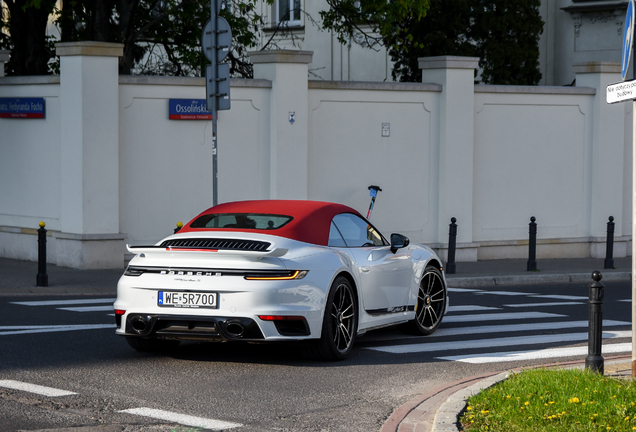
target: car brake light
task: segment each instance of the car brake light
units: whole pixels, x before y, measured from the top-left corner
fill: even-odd
[[[260,315],[258,316],[261,320],[266,321],[296,321],[303,320],[306,319],[302,316],[292,316],[270,315]]]
[[[204,252],[218,252],[218,249],[198,248],[193,248],[173,247],[166,247],[166,251],[172,251],[170,252],[179,251],[185,251]]]
[[[265,274],[261,274],[257,275],[257,274],[250,276],[245,276],[245,280],[287,280],[302,279],[307,275],[308,271],[289,271],[291,272],[280,273],[269,275]]]
[[[127,312],[124,310],[115,309],[115,314],[118,315],[123,315]]]

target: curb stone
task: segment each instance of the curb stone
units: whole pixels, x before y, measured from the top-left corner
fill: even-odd
[[[458,391],[449,397],[441,406],[437,411],[432,429],[433,432],[457,432],[460,430],[458,426],[459,416],[461,412],[465,409],[469,398],[483,390],[492,386],[508,378],[511,372],[502,372],[502,373],[486,378],[472,385]]]
[[[591,276],[587,273],[574,273],[570,274],[541,274],[498,276],[464,277],[447,277],[447,282],[450,287],[463,288],[474,288],[498,286],[526,285],[531,284],[564,283],[591,283]],[[608,281],[612,282],[621,281],[631,281],[631,272],[607,272],[603,274],[603,281]]]

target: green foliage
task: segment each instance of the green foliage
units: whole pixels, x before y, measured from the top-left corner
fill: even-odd
[[[583,370],[557,370],[535,369],[512,375],[506,380],[470,398],[466,410],[460,420],[465,431],[509,432],[514,431],[563,432],[580,431],[631,431],[636,429],[636,381],[621,381]]]
[[[379,44],[386,46],[394,63],[393,78],[402,81],[422,81],[417,59],[424,56],[453,55],[480,57],[483,82],[494,84],[537,84],[541,77],[538,67],[538,41],[543,24],[538,11],[540,0],[358,0],[325,0],[329,8],[320,12],[322,29],[334,31],[341,43],[349,43],[352,39],[364,46],[373,47]],[[120,73],[187,76],[202,76],[207,63],[200,46],[202,28],[210,16],[210,0],[64,0],[56,22],[61,31],[63,41],[89,40],[124,43],[124,56],[120,60]],[[45,37],[46,18],[55,10],[55,0],[0,0],[7,12],[0,23],[0,48],[12,50],[11,61],[5,66],[8,74],[39,74],[59,71],[59,60],[49,61],[54,52],[53,41]],[[222,13],[232,27],[233,47],[228,59],[233,76],[252,77],[252,68],[246,52],[257,47],[259,33],[265,24],[257,8],[260,0],[225,0]],[[286,28],[277,28],[272,36],[285,32]],[[314,18],[306,14],[309,21],[318,26]],[[263,0],[269,5],[275,0]]]
[[[539,37],[543,30],[543,22],[539,13],[540,0],[476,0],[473,9],[474,25],[471,32],[471,38],[479,48],[480,64],[482,70],[482,78],[484,82],[494,84],[529,85],[535,85],[541,80],[541,74],[538,69],[539,65]]]
[[[386,43],[395,66],[392,74],[395,80],[416,82],[421,81],[421,75],[416,58],[427,56],[454,55],[479,57],[482,81],[489,84],[537,85],[540,80],[538,40],[544,25],[539,13],[540,0],[431,0],[430,10],[426,18],[419,20],[411,18],[402,22]]]
[[[386,43],[393,35],[396,29],[406,20],[414,20],[418,21],[427,14],[431,0],[399,0],[387,2],[386,0],[325,0],[330,8],[320,12],[324,28],[334,31],[342,44],[347,43],[347,39],[357,34],[361,35],[366,39],[366,44],[370,46],[378,42]]]
[[[387,47],[394,64],[393,73],[393,79],[405,82],[421,82],[421,71],[418,65],[418,58],[423,57],[447,55],[466,56],[477,56],[477,48],[469,39],[471,16],[471,6],[474,2],[470,0],[431,0],[429,12],[424,20],[411,17],[398,24],[393,34],[388,40]]]

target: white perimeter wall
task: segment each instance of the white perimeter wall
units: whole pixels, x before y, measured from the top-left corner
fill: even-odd
[[[413,242],[430,244],[445,255],[450,217],[458,218],[458,260],[526,257],[529,217],[538,218],[539,257],[603,256],[607,217],[613,215],[617,222],[615,256],[627,255],[631,238],[631,104],[604,105],[604,88],[477,86],[465,99],[473,102],[472,125],[441,109],[460,102],[439,83],[424,84],[333,82],[309,81],[306,94],[307,110],[293,125],[286,120],[297,98],[272,97],[282,86],[306,82],[307,74],[288,75],[276,70],[285,80],[232,80],[232,109],[218,114],[219,202],[249,199],[285,198],[284,187],[271,180],[282,176],[299,180],[293,197],[340,202],[351,206],[366,215],[369,204],[368,185],[382,186],[371,219],[385,235],[395,232],[406,234]],[[118,94],[119,170],[119,208],[114,210],[119,222],[119,240],[110,238],[108,253],[124,266],[126,244],[151,244],[170,234],[178,221],[186,222],[212,204],[212,121],[180,121],[168,119],[168,101],[172,98],[205,98],[204,79],[119,76]],[[0,77],[0,97],[45,97],[47,118],[40,120],[0,119],[0,256],[36,260],[37,244],[34,230],[41,219],[46,222],[53,243],[64,234],[61,220],[61,173],[60,86],[58,77]],[[613,67],[582,71],[588,76],[618,81]],[[78,267],[99,267],[99,262],[64,262],[53,248],[48,261]],[[460,130],[470,124],[466,142],[444,144],[454,129]],[[72,237],[76,242],[100,241],[109,236],[102,237]],[[618,119],[606,128],[600,119],[610,114]],[[390,123],[390,136],[382,136],[382,123]],[[293,149],[289,158],[281,148]],[[84,200],[100,200],[98,195]]]
[[[191,78],[159,78],[147,79],[121,76],[119,90],[120,120],[120,230],[128,236],[127,242],[134,244],[154,244],[174,229],[178,221],[186,222],[212,204],[212,121],[168,120],[168,99],[205,99],[204,79]],[[268,121],[267,105],[271,83],[257,80],[253,82],[233,81],[231,110],[220,114],[218,124],[219,174],[220,181],[219,202],[265,197],[269,179],[267,169],[269,155],[267,139]],[[227,164],[228,159],[237,165]]]

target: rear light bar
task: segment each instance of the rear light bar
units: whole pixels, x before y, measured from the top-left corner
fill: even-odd
[[[177,247],[166,247],[166,251],[184,251],[205,252],[218,252],[218,249],[204,248],[197,248]]]
[[[279,272],[271,274],[266,273],[262,274],[256,274],[245,276],[245,280],[286,280],[303,279],[307,275],[308,271],[305,270],[301,271],[295,270],[297,271]]]

